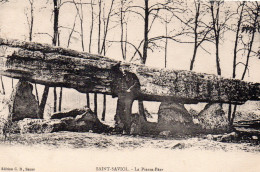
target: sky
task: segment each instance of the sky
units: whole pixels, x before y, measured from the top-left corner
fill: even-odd
[[[0,36],[4,38],[11,38],[24,40],[28,40],[28,26],[25,13],[29,12],[29,4],[27,0],[10,0],[10,2],[0,5]],[[51,43],[51,38],[45,34],[36,34],[39,33],[48,33],[52,36],[52,24],[53,20],[52,11],[52,6],[51,1],[47,4],[41,0],[35,0],[35,12],[34,34],[33,41],[47,43]],[[167,59],[168,62],[167,67],[173,69],[177,69],[188,70],[193,51],[193,44],[182,44],[171,41],[169,41]],[[232,73],[233,49],[234,45],[233,44],[235,37],[234,33],[229,32],[223,37],[225,38],[220,47],[220,60],[223,76],[230,78]],[[194,71],[206,73],[216,74],[215,53],[214,55],[215,48],[212,43],[202,45],[212,54],[207,54],[200,48],[195,62]],[[143,24],[141,18],[132,14],[128,24],[128,40],[137,45],[143,36]],[[75,7],[68,3],[61,7],[59,21],[61,26],[66,27],[72,27],[75,15]],[[260,82],[260,60],[256,57],[252,57],[249,64],[250,68],[249,75],[247,73],[245,80],[256,82]],[[164,49],[160,49],[153,52],[149,50],[147,64],[149,66],[164,67]],[[84,24],[85,48],[88,52],[90,14],[90,5],[84,5]],[[108,49],[107,56],[115,59],[122,60],[121,52],[119,43],[115,43]],[[160,21],[156,21],[152,27],[150,37],[164,34],[164,29]],[[81,51],[79,34],[74,34],[72,40],[70,48]],[[108,40],[119,40],[119,27],[111,29],[108,34]],[[61,29],[61,46],[66,47],[69,30]],[[173,22],[169,24],[169,30],[174,29],[179,23],[173,19]],[[255,47],[260,46],[260,37],[257,33],[255,41]],[[112,18],[110,23],[112,27],[116,25],[116,17]],[[238,76],[241,74],[243,67],[242,65],[238,65]],[[96,46],[92,45],[92,52],[95,53]],[[95,30],[97,30],[95,25],[94,32],[94,44],[96,43],[95,38]],[[228,2],[231,6],[235,6],[235,2]],[[137,5],[142,4],[142,1],[135,1]],[[76,24],[76,30],[80,31],[78,24]],[[245,58],[238,57],[243,62]],[[76,23],[80,23],[78,19]],[[89,2],[85,0],[84,2]]]

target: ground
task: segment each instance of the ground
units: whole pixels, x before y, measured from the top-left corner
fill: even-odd
[[[163,169],[164,172],[185,171],[260,171],[260,166],[259,162],[260,158],[260,145],[253,142],[225,143],[206,139],[207,136],[185,137],[173,138],[151,137],[100,134],[92,133],[63,132],[58,133],[36,134],[13,134],[5,141],[1,137],[0,156],[0,165],[9,166],[12,168],[20,166],[24,169],[27,167],[36,169],[34,171],[85,171],[89,172],[102,171],[113,171],[111,170],[124,171],[126,167],[128,171],[144,171]],[[98,167],[111,167],[102,170]]]

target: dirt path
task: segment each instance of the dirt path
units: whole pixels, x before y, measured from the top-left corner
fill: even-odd
[[[0,171],[2,166],[7,166],[11,168],[19,167],[26,171],[26,168],[36,171],[52,172],[65,171],[84,171],[88,172],[103,171],[123,171],[127,169],[129,171],[158,171],[161,169],[165,172],[188,171],[260,171],[260,166],[259,162],[260,158],[260,145],[254,145],[251,143],[224,143],[196,137],[192,138],[174,138],[168,139],[160,138],[140,137],[98,134],[92,133],[58,132],[60,133],[12,135],[11,137],[12,141],[2,142],[0,148]],[[110,167],[102,170],[101,167]]]

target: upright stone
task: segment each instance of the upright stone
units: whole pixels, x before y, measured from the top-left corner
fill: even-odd
[[[157,129],[162,132],[165,131],[170,131],[171,136],[172,135],[179,134],[187,134],[192,132],[192,127],[194,127],[194,124],[191,116],[184,106],[183,104],[175,102],[162,102],[159,108],[158,117],[158,122]]]
[[[10,121],[11,119],[9,112],[8,98],[4,95],[0,93],[0,135],[3,134],[4,134],[4,129]]]
[[[39,106],[37,102],[35,97],[32,92],[33,90],[33,85],[28,82],[23,81],[19,81],[12,93],[11,96],[9,104],[9,111],[12,116],[12,121],[23,120],[21,119],[28,118],[39,118]]]
[[[201,127],[203,132],[214,133],[219,133],[228,132],[230,129],[229,123],[227,117],[222,109],[222,107],[220,103],[208,103],[203,110],[199,113],[197,119],[198,117],[199,124]]]

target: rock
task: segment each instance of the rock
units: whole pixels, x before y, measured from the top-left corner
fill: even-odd
[[[187,110],[185,109],[184,105],[176,102],[162,102],[159,108],[158,117],[158,122],[157,129],[160,131],[170,131],[172,135],[173,134],[188,134],[192,132],[193,131],[192,129],[194,126],[193,120],[191,116]]]
[[[163,131],[158,134],[161,136],[168,137],[170,135],[171,131]]]
[[[142,134],[142,121],[141,121],[142,119],[139,114],[132,114],[132,120],[130,130],[130,134],[133,135],[138,135]]]
[[[228,134],[225,134],[221,137],[219,141],[224,142],[229,142],[237,138],[238,138],[238,134],[236,132],[232,132]]]
[[[11,121],[11,116],[9,112],[9,107],[8,100],[6,96],[0,93],[0,134],[4,134],[5,131],[4,131]]]
[[[216,134],[221,133],[225,133],[230,131],[230,128],[228,120],[223,110],[222,109],[221,104],[217,103],[210,103],[205,106],[205,107],[199,114],[197,117],[199,124],[197,124],[201,127],[201,131],[199,132],[206,133],[211,133]]]
[[[179,143],[173,146],[172,147],[171,149],[181,149],[185,148],[185,144],[183,143]]]
[[[253,141],[254,140],[258,140],[258,136],[252,136]]]
[[[46,119],[36,119],[26,118],[17,122],[18,129],[20,133],[48,133],[60,131],[63,131],[65,127],[65,123],[64,122],[58,119],[52,119],[54,120]]]
[[[86,109],[83,114],[79,115],[78,114],[75,118],[73,117],[67,117],[59,119],[36,119],[26,118],[17,122],[17,132],[24,133],[46,133],[62,131],[84,132],[90,131],[93,132],[106,132],[111,129],[107,126],[101,123],[99,120],[90,109]],[[62,113],[66,116],[67,116],[65,112]]]
[[[91,131],[100,133],[101,132],[106,132],[111,129],[106,125],[102,124],[95,114],[88,108],[85,108],[81,109],[75,109],[68,112],[68,114],[66,114],[66,112],[59,113],[67,117],[63,118],[61,118],[61,120],[65,125],[65,126],[64,130],[68,131],[83,132]],[[75,115],[77,113],[70,113],[73,112],[84,112],[74,117],[70,116],[71,114]]]
[[[209,140],[213,140],[214,138],[214,136],[210,134],[208,134],[205,138]]]
[[[74,118],[78,115],[80,115],[84,113],[85,113],[85,112],[90,110],[91,109],[85,107],[81,109],[75,109],[65,112],[59,112],[52,114],[51,119],[59,119],[67,117],[74,117]]]
[[[25,118],[39,118],[39,107],[38,103],[35,98],[35,97],[32,92],[33,88],[32,84],[31,84],[28,82],[23,81],[19,81],[12,93],[11,96],[9,103],[9,112],[12,116],[12,121],[16,121],[21,120]]]
[[[8,99],[6,96],[0,93],[0,118],[3,119],[9,119],[7,118],[11,117],[9,112]]]

